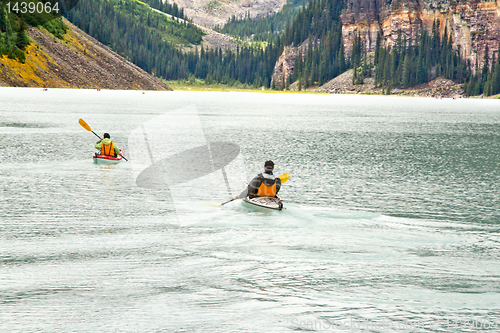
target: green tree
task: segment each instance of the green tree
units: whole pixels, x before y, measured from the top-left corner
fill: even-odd
[[[17,33],[16,47],[22,51],[24,51],[31,41],[26,33],[26,26],[23,20],[22,19],[19,25],[19,29]]]
[[[408,53],[407,53],[404,59],[403,65],[402,84],[403,87],[406,88],[409,86],[410,86],[410,58]]]

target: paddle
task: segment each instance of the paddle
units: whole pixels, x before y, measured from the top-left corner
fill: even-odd
[[[289,174],[288,173],[284,173],[278,177],[281,181],[282,184],[286,182],[289,178]],[[220,207],[224,205],[237,199],[239,199],[239,196],[230,200],[218,205],[216,205],[214,206]]]
[[[285,173],[281,175],[277,178],[280,178],[282,184],[286,182],[289,178],[289,174],[287,173]]]
[[[236,198],[230,199],[230,200],[218,205],[216,205],[214,206],[221,207],[223,205],[224,205],[237,199],[238,199],[238,197],[234,197]]]
[[[79,122],[79,124],[88,131],[90,131],[100,139],[102,140],[102,138],[92,130],[91,129],[89,125],[82,119],[80,117]],[[124,159],[127,161],[129,161],[120,153],[119,155]]]

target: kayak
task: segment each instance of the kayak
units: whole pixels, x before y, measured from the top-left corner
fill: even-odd
[[[263,208],[275,210],[282,210],[283,208],[283,204],[279,198],[273,197],[257,197],[251,198],[247,197],[243,199],[242,199],[244,204],[245,204],[253,208],[261,207]]]
[[[113,164],[121,162],[123,159],[122,154],[123,156],[123,152],[122,148],[119,148],[121,155],[117,156],[115,157],[103,155],[98,155],[97,153],[93,156],[93,160],[94,164],[102,165]]]

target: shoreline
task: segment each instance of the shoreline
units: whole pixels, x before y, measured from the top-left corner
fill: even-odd
[[[359,85],[351,85],[341,84],[342,88],[336,91],[329,91],[321,87],[313,86],[305,90],[299,91],[295,89],[285,90],[274,90],[267,88],[254,88],[241,86],[230,86],[219,84],[207,84],[196,78],[194,82],[179,81],[175,80],[169,81],[163,80],[173,91],[195,91],[228,92],[232,91],[262,93],[307,94],[330,95],[343,95],[386,96],[413,97],[440,99],[500,99],[500,94],[486,97],[480,95],[467,97],[460,93],[450,94],[449,92],[444,93],[441,85],[430,87],[433,81],[421,86],[404,89],[396,88],[389,94],[382,93],[383,89],[375,87],[371,84]]]
[[[314,90],[299,91],[289,90],[279,90],[233,87],[227,87],[188,85],[182,84],[184,85],[170,85],[171,91],[186,92],[236,92],[259,93],[271,94],[320,95],[332,95],[355,96],[373,96],[396,97],[421,98],[438,99],[450,99],[454,100],[465,99],[492,99],[490,100],[500,99],[500,94],[490,96],[486,97],[481,95],[468,97],[462,96],[456,97],[442,96],[428,96],[412,95],[408,94],[406,90],[399,90],[388,95],[386,94],[370,92],[325,92]],[[144,94],[147,92],[168,92],[170,91],[158,90],[116,89],[86,88],[58,87],[24,87],[6,86],[0,85],[0,90],[3,88],[15,88],[40,90],[44,91],[55,90],[79,90],[94,91],[98,92],[103,91],[124,91],[137,92]],[[165,81],[169,83],[171,81]]]

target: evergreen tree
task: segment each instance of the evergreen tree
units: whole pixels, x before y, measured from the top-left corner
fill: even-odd
[[[409,86],[410,86],[410,63],[409,54],[407,53],[404,59],[403,65],[402,84],[403,87],[406,88]]]
[[[489,48],[487,43],[486,45],[484,55],[483,65],[482,74],[482,82],[483,84],[487,81],[489,73],[489,66],[490,68],[489,61]]]
[[[375,53],[375,63],[376,67],[375,74],[375,84],[379,86],[388,87],[403,87],[405,88],[428,82],[438,76],[442,76],[449,79],[462,83],[470,76],[470,70],[465,61],[461,58],[459,50],[453,49],[452,39],[445,27],[443,37],[439,33],[440,22],[435,20],[432,30],[432,37],[425,29],[421,28],[420,37],[416,40],[415,45],[408,43],[406,38],[400,32],[393,48],[379,46]],[[466,90],[472,93],[477,93],[477,84],[473,82],[465,86]],[[489,77],[493,80],[492,75],[489,75],[487,64],[483,70],[483,74],[481,78]],[[493,84],[489,84],[488,89],[492,91]],[[435,74],[431,76],[431,68]],[[378,41],[377,45],[382,44]]]
[[[16,45],[19,50],[24,51],[29,44],[30,42],[28,35],[26,33],[26,25],[23,20],[21,20],[17,34],[17,36]]]

